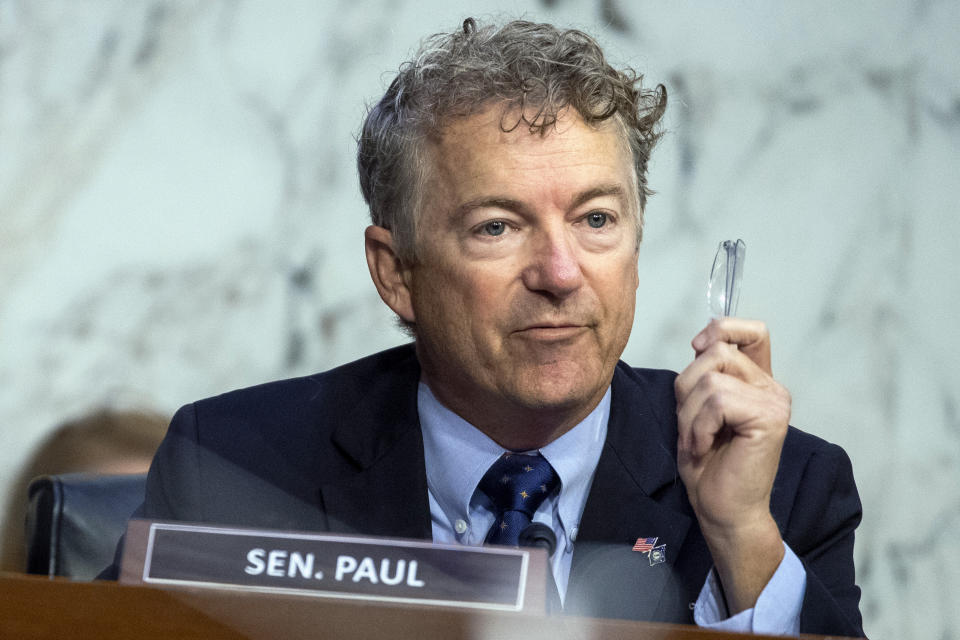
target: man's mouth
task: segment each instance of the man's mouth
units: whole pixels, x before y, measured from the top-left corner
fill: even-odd
[[[539,323],[524,327],[514,332],[515,336],[520,338],[547,342],[567,340],[578,336],[588,330],[588,326],[583,324],[563,323]]]

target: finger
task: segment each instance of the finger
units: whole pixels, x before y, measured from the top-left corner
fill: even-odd
[[[734,377],[714,372],[707,372],[678,408],[678,447],[682,447],[695,457],[706,455],[711,449],[723,444],[735,437],[745,437],[750,438],[772,434],[785,435],[790,413],[790,395],[785,388],[771,380],[770,384],[761,386],[746,383]]]
[[[696,508],[697,497],[696,489],[699,485],[701,476],[704,472],[708,459],[700,458],[695,458],[688,452],[679,448],[677,458],[678,470],[684,485],[689,489],[695,489],[691,492],[688,491],[688,496]]]
[[[678,450],[682,451],[696,460],[707,454],[713,448],[716,434],[724,428],[724,418],[721,401],[718,397],[722,392],[719,388],[723,384],[717,379],[722,375],[712,372],[705,375],[683,403],[678,408]]]
[[[722,428],[724,420],[721,397],[731,391],[723,373],[715,371],[707,371],[701,376],[682,402],[678,402],[678,446],[697,456],[708,450],[714,434]]]
[[[768,374],[772,374],[770,354],[770,342],[769,331],[765,323],[761,321],[732,317],[715,318],[692,340],[691,344],[698,355],[717,342],[724,342],[735,345]]]
[[[706,455],[712,450],[728,442],[736,433],[736,421],[747,419],[751,415],[747,410],[751,403],[747,399],[755,393],[755,388],[735,378],[716,372],[709,372],[704,375],[685,401],[678,409],[678,432],[682,425],[684,441],[682,445],[689,454],[695,458],[700,458]]]
[[[755,362],[733,345],[725,342],[715,342],[706,350],[699,355],[675,380],[675,392],[678,403],[683,402],[702,377],[709,372],[717,372],[732,376],[752,384],[759,384],[766,383],[771,377],[757,366]]]

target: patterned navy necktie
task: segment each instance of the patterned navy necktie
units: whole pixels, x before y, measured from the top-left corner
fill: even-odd
[[[488,544],[512,545],[516,546],[521,532],[531,523],[533,515],[543,502],[559,486],[559,478],[549,462],[540,454],[531,455],[506,453],[493,464],[480,481],[478,488],[489,497],[497,517],[485,540]]]

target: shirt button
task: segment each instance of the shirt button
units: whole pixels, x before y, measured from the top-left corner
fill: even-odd
[[[462,519],[457,519],[454,524],[454,528],[457,534],[462,534],[466,532],[468,528],[467,523]]]
[[[575,542],[578,532],[578,527],[573,527],[570,532],[570,533],[569,537],[571,542]]]

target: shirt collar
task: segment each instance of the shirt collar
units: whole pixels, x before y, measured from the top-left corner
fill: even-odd
[[[506,450],[476,428],[440,403],[422,380],[418,389],[418,408],[423,437],[428,488],[449,522],[468,518],[469,504],[479,481],[489,468]],[[611,393],[609,387],[597,407],[581,422],[557,439],[539,450],[550,463],[562,481],[558,509],[560,520],[569,537],[574,537],[606,436],[610,411]]]
[[[598,462],[606,439],[611,403],[611,390],[609,387],[597,407],[581,422],[552,442],[539,450],[556,471],[561,480],[561,490],[558,506],[560,520],[570,542],[576,538],[576,533]]]

